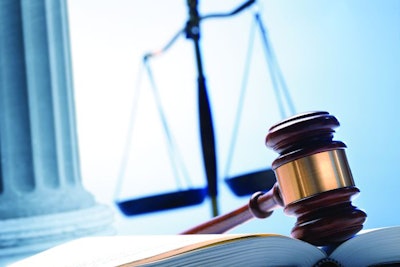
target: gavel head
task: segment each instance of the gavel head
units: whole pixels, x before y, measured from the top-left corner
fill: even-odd
[[[281,155],[271,164],[275,172],[280,193],[286,214],[297,216],[297,221],[292,231],[292,236],[318,246],[343,242],[353,236],[362,229],[367,214],[352,205],[351,200],[359,191],[355,186],[345,153],[346,145],[342,142],[333,140],[334,129],[339,126],[338,120],[327,112],[320,111],[304,113],[291,117],[271,127],[266,138],[266,145]]]

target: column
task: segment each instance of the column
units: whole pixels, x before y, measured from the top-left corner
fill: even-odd
[[[80,175],[78,146],[76,128],[67,14],[66,0],[0,0],[0,224],[0,259],[13,258],[37,252],[69,239],[90,235],[111,233],[112,212],[108,207],[97,204],[93,196],[83,188]]]

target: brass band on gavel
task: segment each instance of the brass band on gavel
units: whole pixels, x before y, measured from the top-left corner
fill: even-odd
[[[278,167],[275,171],[281,192],[281,193],[285,206],[298,200],[306,198],[310,196],[330,190],[355,185],[344,149],[338,149],[321,152],[297,159],[284,164]]]

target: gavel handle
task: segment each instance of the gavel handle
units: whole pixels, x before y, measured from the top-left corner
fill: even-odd
[[[277,183],[271,190],[266,193],[260,192],[254,193],[250,199],[248,204],[226,214],[218,216],[204,223],[194,227],[181,233],[182,234],[221,234],[255,217],[260,218],[266,218],[270,216],[275,208],[283,205],[278,186],[277,187]]]

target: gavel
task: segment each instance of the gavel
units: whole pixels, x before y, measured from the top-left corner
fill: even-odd
[[[351,199],[360,192],[355,185],[345,152],[346,145],[342,142],[333,140],[334,129],[340,125],[337,119],[332,115],[324,111],[302,113],[288,118],[272,126],[266,137],[266,146],[280,154],[272,163],[272,167],[278,180],[269,192],[257,192],[253,194],[247,204],[229,213],[221,215],[181,233],[182,234],[218,234],[223,233],[253,218],[268,218],[276,208],[283,207],[285,214],[295,216],[297,220],[291,232],[291,236],[317,246],[324,246],[338,244],[352,237],[362,229],[367,216],[365,212],[352,205]]]

